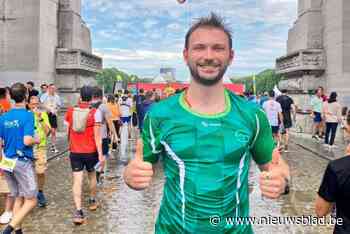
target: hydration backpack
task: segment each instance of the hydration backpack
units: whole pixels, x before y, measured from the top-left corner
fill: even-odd
[[[72,127],[73,131],[80,133],[85,131],[87,125],[87,121],[89,114],[91,110],[90,108],[83,108],[75,107],[73,110],[73,114],[72,118],[73,122]]]

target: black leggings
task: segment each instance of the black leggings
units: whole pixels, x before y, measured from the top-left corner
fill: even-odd
[[[338,123],[330,122],[326,122],[326,131],[325,140],[325,144],[333,145],[334,143],[335,138],[337,129]],[[330,136],[330,140],[329,138]]]

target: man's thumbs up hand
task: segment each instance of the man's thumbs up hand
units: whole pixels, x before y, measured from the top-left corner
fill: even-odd
[[[289,169],[288,165],[282,160],[278,147],[273,151],[272,160],[267,166],[266,170],[261,173],[259,180],[260,184],[260,188],[263,196],[270,198],[277,198],[282,194],[285,192],[286,184],[289,177]]]
[[[127,185],[132,188],[136,190],[141,190],[146,188],[149,186],[152,179],[153,173],[153,168],[151,163],[143,161],[143,143],[141,139],[140,138],[137,142],[136,149],[135,158],[129,162],[129,163],[124,172],[124,180]]]
[[[143,144],[142,139],[138,139],[137,141],[136,148],[135,159],[142,161],[143,161]]]

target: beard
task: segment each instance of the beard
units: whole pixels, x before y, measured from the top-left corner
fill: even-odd
[[[200,76],[198,70],[197,66],[211,66],[216,67],[220,66],[220,64],[215,62],[212,60],[207,60],[202,63],[194,64],[190,62],[188,64],[189,69],[192,77],[193,77],[194,81],[204,86],[212,86],[216,84],[220,81],[221,81],[227,69],[228,65],[227,63],[222,66],[219,71],[218,75],[214,76],[216,77],[207,78]]]

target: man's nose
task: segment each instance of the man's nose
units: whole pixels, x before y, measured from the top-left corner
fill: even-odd
[[[210,59],[213,58],[214,54],[213,52],[215,52],[211,49],[213,48],[208,47],[205,51],[205,57],[206,59]]]

